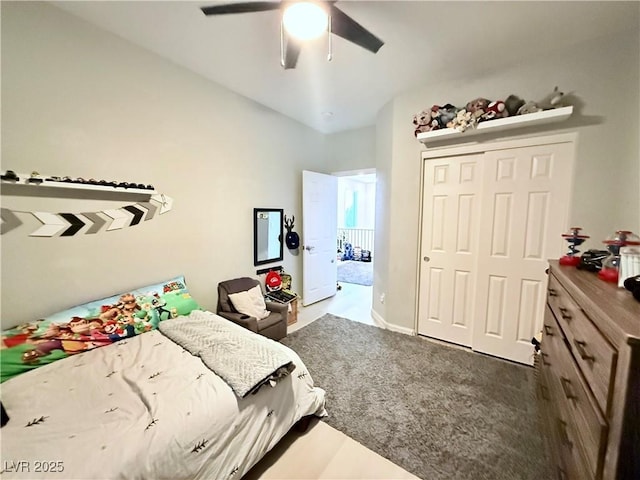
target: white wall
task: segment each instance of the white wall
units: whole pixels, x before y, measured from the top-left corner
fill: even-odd
[[[331,172],[355,172],[370,169],[375,167],[376,159],[376,126],[372,126],[328,135],[325,138],[327,169]]]
[[[378,113],[376,124],[376,195],[375,218],[375,248],[373,293],[372,312],[377,319],[383,321],[387,318],[386,293],[391,266],[389,246],[391,238],[390,225],[392,175],[393,157],[393,124],[394,102],[390,101]]]
[[[591,239],[583,248],[602,248],[601,240],[616,229],[640,230],[640,164],[639,160],[640,102],[640,24],[637,29],[565,49],[559,46],[557,52],[544,58],[528,59],[519,65],[498,67],[494,74],[414,89],[396,98],[380,112],[377,122],[379,152],[376,167],[384,186],[378,185],[378,218],[376,246],[374,310],[387,322],[403,328],[414,329],[418,251],[420,147],[413,135],[411,120],[414,113],[431,105],[449,103],[461,105],[476,97],[503,98],[513,93],[528,99],[540,99],[556,85],[566,91],[574,91],[578,101],[576,112],[570,121],[551,128],[579,132],[569,227],[575,225],[582,226]],[[386,293],[386,304],[379,303],[380,293]],[[532,135],[545,129],[532,129]]]
[[[47,4],[26,2],[2,4],[2,169],[54,175],[149,183],[176,200],[172,211],[140,225],[116,231],[65,238],[35,238],[27,235],[40,224],[28,214],[20,214],[26,224],[2,237],[2,323],[5,327],[46,315],[79,303],[169,278],[184,273],[194,297],[206,308],[215,309],[218,281],[243,275],[255,275],[253,264],[252,208],[257,207],[284,208],[286,215],[301,218],[301,169],[325,172],[323,135],[230,91]],[[123,206],[129,203],[2,196],[3,208],[76,213]],[[302,276],[300,259],[285,249],[284,268],[293,275],[294,289],[299,289]]]

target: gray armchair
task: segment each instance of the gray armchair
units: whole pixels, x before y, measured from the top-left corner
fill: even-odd
[[[218,283],[218,300],[216,313],[225,318],[254,332],[278,341],[286,336],[287,331],[288,305],[274,302],[266,302],[266,307],[270,312],[269,316],[263,319],[248,316],[238,312],[234,307],[229,297],[230,294],[246,291],[260,284],[258,280],[247,277],[234,279],[225,281]]]

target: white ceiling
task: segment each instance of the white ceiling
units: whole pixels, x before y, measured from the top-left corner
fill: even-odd
[[[335,5],[386,42],[376,55],[333,35],[333,61],[326,62],[326,37],[303,47],[296,70],[283,70],[279,63],[279,11],[206,17],[198,7],[232,2],[203,1],[92,1],[50,2],[55,5],[239,93],[324,133],[329,133],[372,125],[379,109],[395,96],[409,89],[437,82],[466,78],[557,49],[559,45],[566,45],[636,27],[640,10],[640,2],[601,2],[447,1],[339,1]]]

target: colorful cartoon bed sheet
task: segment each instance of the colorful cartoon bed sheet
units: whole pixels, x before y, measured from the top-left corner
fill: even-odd
[[[0,343],[0,383],[14,376],[72,355],[108,345],[156,329],[160,321],[180,315],[187,315],[192,311],[201,308],[189,294],[184,277],[180,276],[164,282],[144,287],[81,305],[33,322],[21,325],[9,330],[3,331]]]
[[[117,343],[108,348],[100,348],[73,356],[15,377],[2,384],[2,402],[10,418],[2,430],[2,445],[0,460],[2,479],[25,479],[215,479],[238,480],[281,439],[296,421],[307,415],[325,415],[325,392],[314,385],[311,375],[297,353],[277,342],[272,343],[297,367],[291,374],[277,381],[274,387],[265,385],[254,395],[239,399],[224,380],[207,368],[201,361],[156,330]],[[252,369],[251,358],[246,358],[246,368]],[[245,329],[246,335],[256,335]]]

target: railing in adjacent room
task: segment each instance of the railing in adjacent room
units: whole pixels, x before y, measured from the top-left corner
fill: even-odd
[[[338,241],[337,246],[340,251],[344,252],[344,243],[350,243],[354,249],[358,247],[362,249],[362,250],[370,250],[373,257],[374,249],[374,229],[338,228]]]

